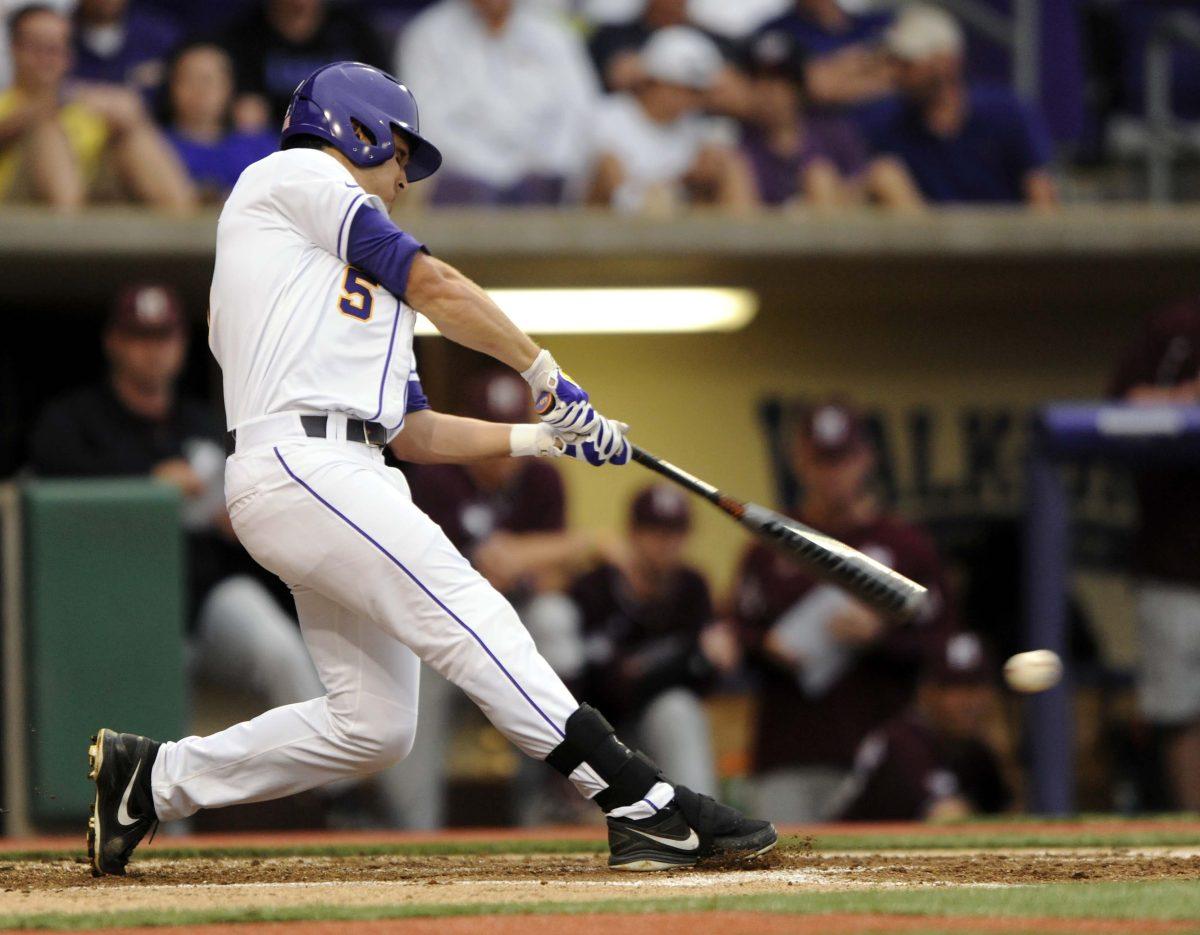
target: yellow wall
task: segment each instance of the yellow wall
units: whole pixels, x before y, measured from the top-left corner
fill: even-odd
[[[748,328],[735,334],[617,337],[546,337],[543,342],[587,389],[605,414],[629,422],[635,442],[741,497],[771,503],[775,493],[756,407],[767,394],[821,395],[846,392],[866,406],[895,414],[919,404],[950,414],[967,405],[1026,407],[1048,399],[1099,396],[1115,356],[1137,325],[1137,314],[1107,312],[1098,317],[1087,308],[1029,316],[1018,326],[1007,316],[974,314],[968,304],[920,316],[891,314],[884,308],[865,309],[851,318],[812,307],[791,308],[771,302]],[[630,496],[653,476],[636,465],[622,471],[597,470],[572,462],[564,470],[571,494],[571,520],[588,527],[618,529],[623,525]],[[693,557],[723,588],[746,541],[744,533],[715,510],[699,502]],[[939,437],[939,459],[956,458],[958,449]]]

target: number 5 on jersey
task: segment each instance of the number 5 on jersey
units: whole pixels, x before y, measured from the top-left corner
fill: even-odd
[[[362,321],[370,320],[372,314],[374,295],[372,290],[380,284],[371,280],[352,266],[346,266],[338,307],[341,313]]]

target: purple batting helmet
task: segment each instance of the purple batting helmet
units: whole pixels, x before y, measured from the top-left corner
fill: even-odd
[[[378,165],[394,157],[393,128],[409,138],[411,150],[407,173],[409,181],[418,181],[431,175],[441,166],[442,156],[439,150],[420,135],[417,103],[411,92],[389,74],[377,68],[357,62],[340,62],[320,67],[300,83],[294,93],[283,123],[281,142],[300,135],[313,136],[330,143],[356,165],[366,167]],[[356,122],[373,141],[364,143],[354,131]]]

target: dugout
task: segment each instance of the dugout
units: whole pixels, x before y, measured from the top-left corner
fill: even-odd
[[[704,214],[669,220],[632,219],[579,212],[440,212],[414,216],[408,225],[431,249],[489,287],[730,286],[753,290],[761,300],[757,317],[739,332],[677,335],[545,337],[556,353],[608,409],[631,422],[638,442],[749,498],[773,503],[782,487],[767,428],[759,417],[761,402],[847,392],[872,411],[887,443],[897,503],[914,518],[953,526],[987,515],[1019,516],[1026,418],[1045,399],[1095,397],[1142,314],[1193,292],[1200,245],[1200,214],[1187,208],[1088,207],[1046,217],[1011,211],[944,210],[920,218],[781,216],[736,219]],[[188,386],[216,400],[218,381],[205,346],[203,321],[216,217],[176,220],[121,210],[94,211],[72,219],[12,209],[0,216],[0,310],[21,338],[0,343],[0,477],[18,475],[26,433],[42,401],[100,374],[99,332],[107,304],[118,286],[131,280],[169,280],[183,291],[193,323]],[[624,513],[616,509],[645,479],[634,470],[610,476],[571,464],[567,472],[572,522],[616,529]],[[1107,565],[1086,588],[1107,655],[1119,667],[1133,651],[1126,613]],[[454,408],[458,375],[479,362],[435,337],[417,343],[423,380],[435,405]],[[719,516],[701,511],[694,556],[722,589],[746,540]],[[995,430],[980,473],[980,430],[1008,420],[1010,432]],[[1106,513],[1128,522],[1124,506]]]

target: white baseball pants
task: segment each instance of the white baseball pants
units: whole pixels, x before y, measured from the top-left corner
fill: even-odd
[[[235,531],[250,555],[292,587],[304,639],[326,692],[323,697],[278,708],[208,737],[191,737],[162,745],[152,773],[154,804],[161,821],[184,818],[201,809],[267,800],[378,770],[401,760],[412,747],[416,726],[420,659],[445,678],[460,686],[510,740],[526,753],[541,760],[562,741],[564,724],[579,705],[538,651],[509,603],[461,557],[437,525],[413,505],[404,475],[384,465],[381,451],[358,443],[298,437],[300,431],[276,431],[274,441],[250,446],[239,428],[239,451],[226,462],[226,496]],[[606,786],[586,764],[570,778],[588,798]]]

